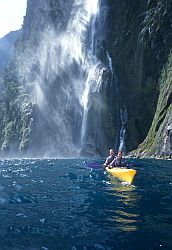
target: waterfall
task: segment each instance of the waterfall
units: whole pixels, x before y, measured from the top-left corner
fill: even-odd
[[[109,51],[106,51],[107,59],[108,59],[108,63],[110,70],[112,74],[113,77],[114,73],[114,72],[112,64],[112,60],[108,52]]]
[[[84,142],[86,134],[87,119],[89,100],[90,94],[99,91],[101,84],[101,80],[104,69],[103,65],[97,58],[95,52],[95,45],[96,19],[99,12],[99,0],[74,0],[72,8],[67,25],[63,30],[60,26],[56,29],[52,26],[47,27],[41,38],[41,43],[36,52],[36,59],[34,54],[32,63],[31,56],[25,59],[25,65],[21,65],[22,72],[30,67],[32,74],[26,77],[29,83],[32,101],[39,112],[39,119],[36,120],[35,131],[33,134],[33,141],[36,149],[39,148],[38,154],[44,154],[44,156],[76,156]],[[31,151],[35,150],[33,144]]]
[[[117,127],[119,131],[119,146],[118,150],[121,151],[125,151],[125,135],[126,131],[125,124],[126,124],[128,120],[128,116],[126,107],[124,105],[124,110],[120,108],[119,93],[118,81],[113,68],[112,61],[112,60],[108,52],[106,52],[108,61],[109,68],[111,72],[112,77],[111,84],[113,87],[113,83],[114,83],[116,95],[116,103],[115,101],[116,107],[116,111],[118,115]],[[118,143],[116,143],[115,146],[116,149]],[[121,129],[120,126],[120,120],[121,122]]]
[[[115,108],[113,109],[116,109],[117,119],[116,123],[117,127],[117,131],[121,130],[120,129],[120,110],[119,93],[118,80],[116,75],[114,69],[113,70],[112,60],[107,50],[106,53],[109,67],[111,74],[111,87],[115,86]],[[117,149],[118,145],[118,139],[117,137],[115,141],[115,137],[114,139],[115,143],[114,144],[114,148]],[[114,100],[111,99],[111,103],[114,103]],[[113,95],[111,95],[111,98],[113,98]]]
[[[128,119],[128,115],[126,107],[124,105],[124,110],[120,109],[121,124],[122,124],[120,132],[120,142],[119,151],[124,151],[125,153],[125,135],[126,131],[125,124],[127,123]]]
[[[95,28],[96,23],[96,19],[99,12],[99,1],[97,0],[98,1],[94,1],[94,10],[97,10],[93,12],[92,13],[92,14],[90,26],[91,27],[90,34],[89,45],[86,52],[84,65],[86,74],[84,91],[83,92],[81,101],[83,108],[83,116],[81,132],[81,150],[83,149],[85,142],[86,138],[87,120],[88,112],[89,100],[89,96],[92,94],[90,93],[99,92],[100,87],[102,82],[102,78],[103,72],[105,68],[102,64],[97,58],[96,56],[95,45],[95,40],[96,26]],[[92,3],[93,1],[89,0],[91,1],[88,1],[88,4]]]

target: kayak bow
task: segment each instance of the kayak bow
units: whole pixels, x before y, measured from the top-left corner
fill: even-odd
[[[123,168],[113,167],[115,168],[110,168],[106,167],[106,171],[109,173],[110,173],[115,177],[122,181],[127,182],[129,184],[131,184],[133,181],[134,177],[136,173],[136,170],[132,169]]]

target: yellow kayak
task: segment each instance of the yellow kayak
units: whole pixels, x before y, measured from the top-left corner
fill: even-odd
[[[132,169],[123,168],[113,167],[115,168],[110,168],[106,167],[106,171],[110,173],[115,177],[122,181],[127,182],[129,184],[131,184],[133,181],[134,177],[136,173],[136,170]]]

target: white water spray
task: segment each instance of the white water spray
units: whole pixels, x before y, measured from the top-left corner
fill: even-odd
[[[47,28],[42,37],[40,46],[37,48],[36,59],[31,66],[35,64],[36,66],[35,76],[33,80],[29,80],[31,88],[32,102],[36,104],[41,112],[43,117],[45,127],[43,136],[44,138],[45,150],[57,152],[57,156],[62,151],[68,152],[64,155],[76,156],[77,148],[76,149],[73,142],[76,138],[80,138],[80,144],[78,141],[78,149],[83,144],[86,130],[89,99],[90,93],[99,91],[101,85],[101,81],[104,68],[101,62],[96,58],[94,44],[96,28],[96,19],[99,12],[99,0],[74,0],[68,23],[63,30],[56,30],[51,26]],[[54,131],[52,136],[46,134],[48,130]],[[76,134],[74,139],[74,134]]]
[[[87,55],[85,57],[85,63],[84,63],[86,75],[85,87],[82,96],[81,102],[84,109],[82,125],[81,134],[81,148],[83,147],[85,138],[88,111],[89,95],[94,92],[99,92],[100,87],[102,82],[102,78],[103,72],[105,68],[102,64],[97,58],[95,54],[94,47],[94,38],[96,30],[95,26],[96,24],[96,18],[99,12],[99,2],[98,0],[94,1],[88,0],[87,3],[88,10],[92,10],[87,12],[91,13],[90,19],[91,23],[91,42],[90,40],[91,45],[89,47],[87,51]]]

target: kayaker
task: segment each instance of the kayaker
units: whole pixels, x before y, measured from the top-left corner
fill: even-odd
[[[114,158],[114,160],[109,164],[109,168],[118,167],[127,167],[127,163],[125,159],[123,158],[122,157],[122,151],[118,151],[118,154],[116,158]]]
[[[115,159],[115,154],[113,149],[109,149],[109,154],[110,154],[107,158],[104,164],[102,165],[106,166],[109,166],[111,162]]]

